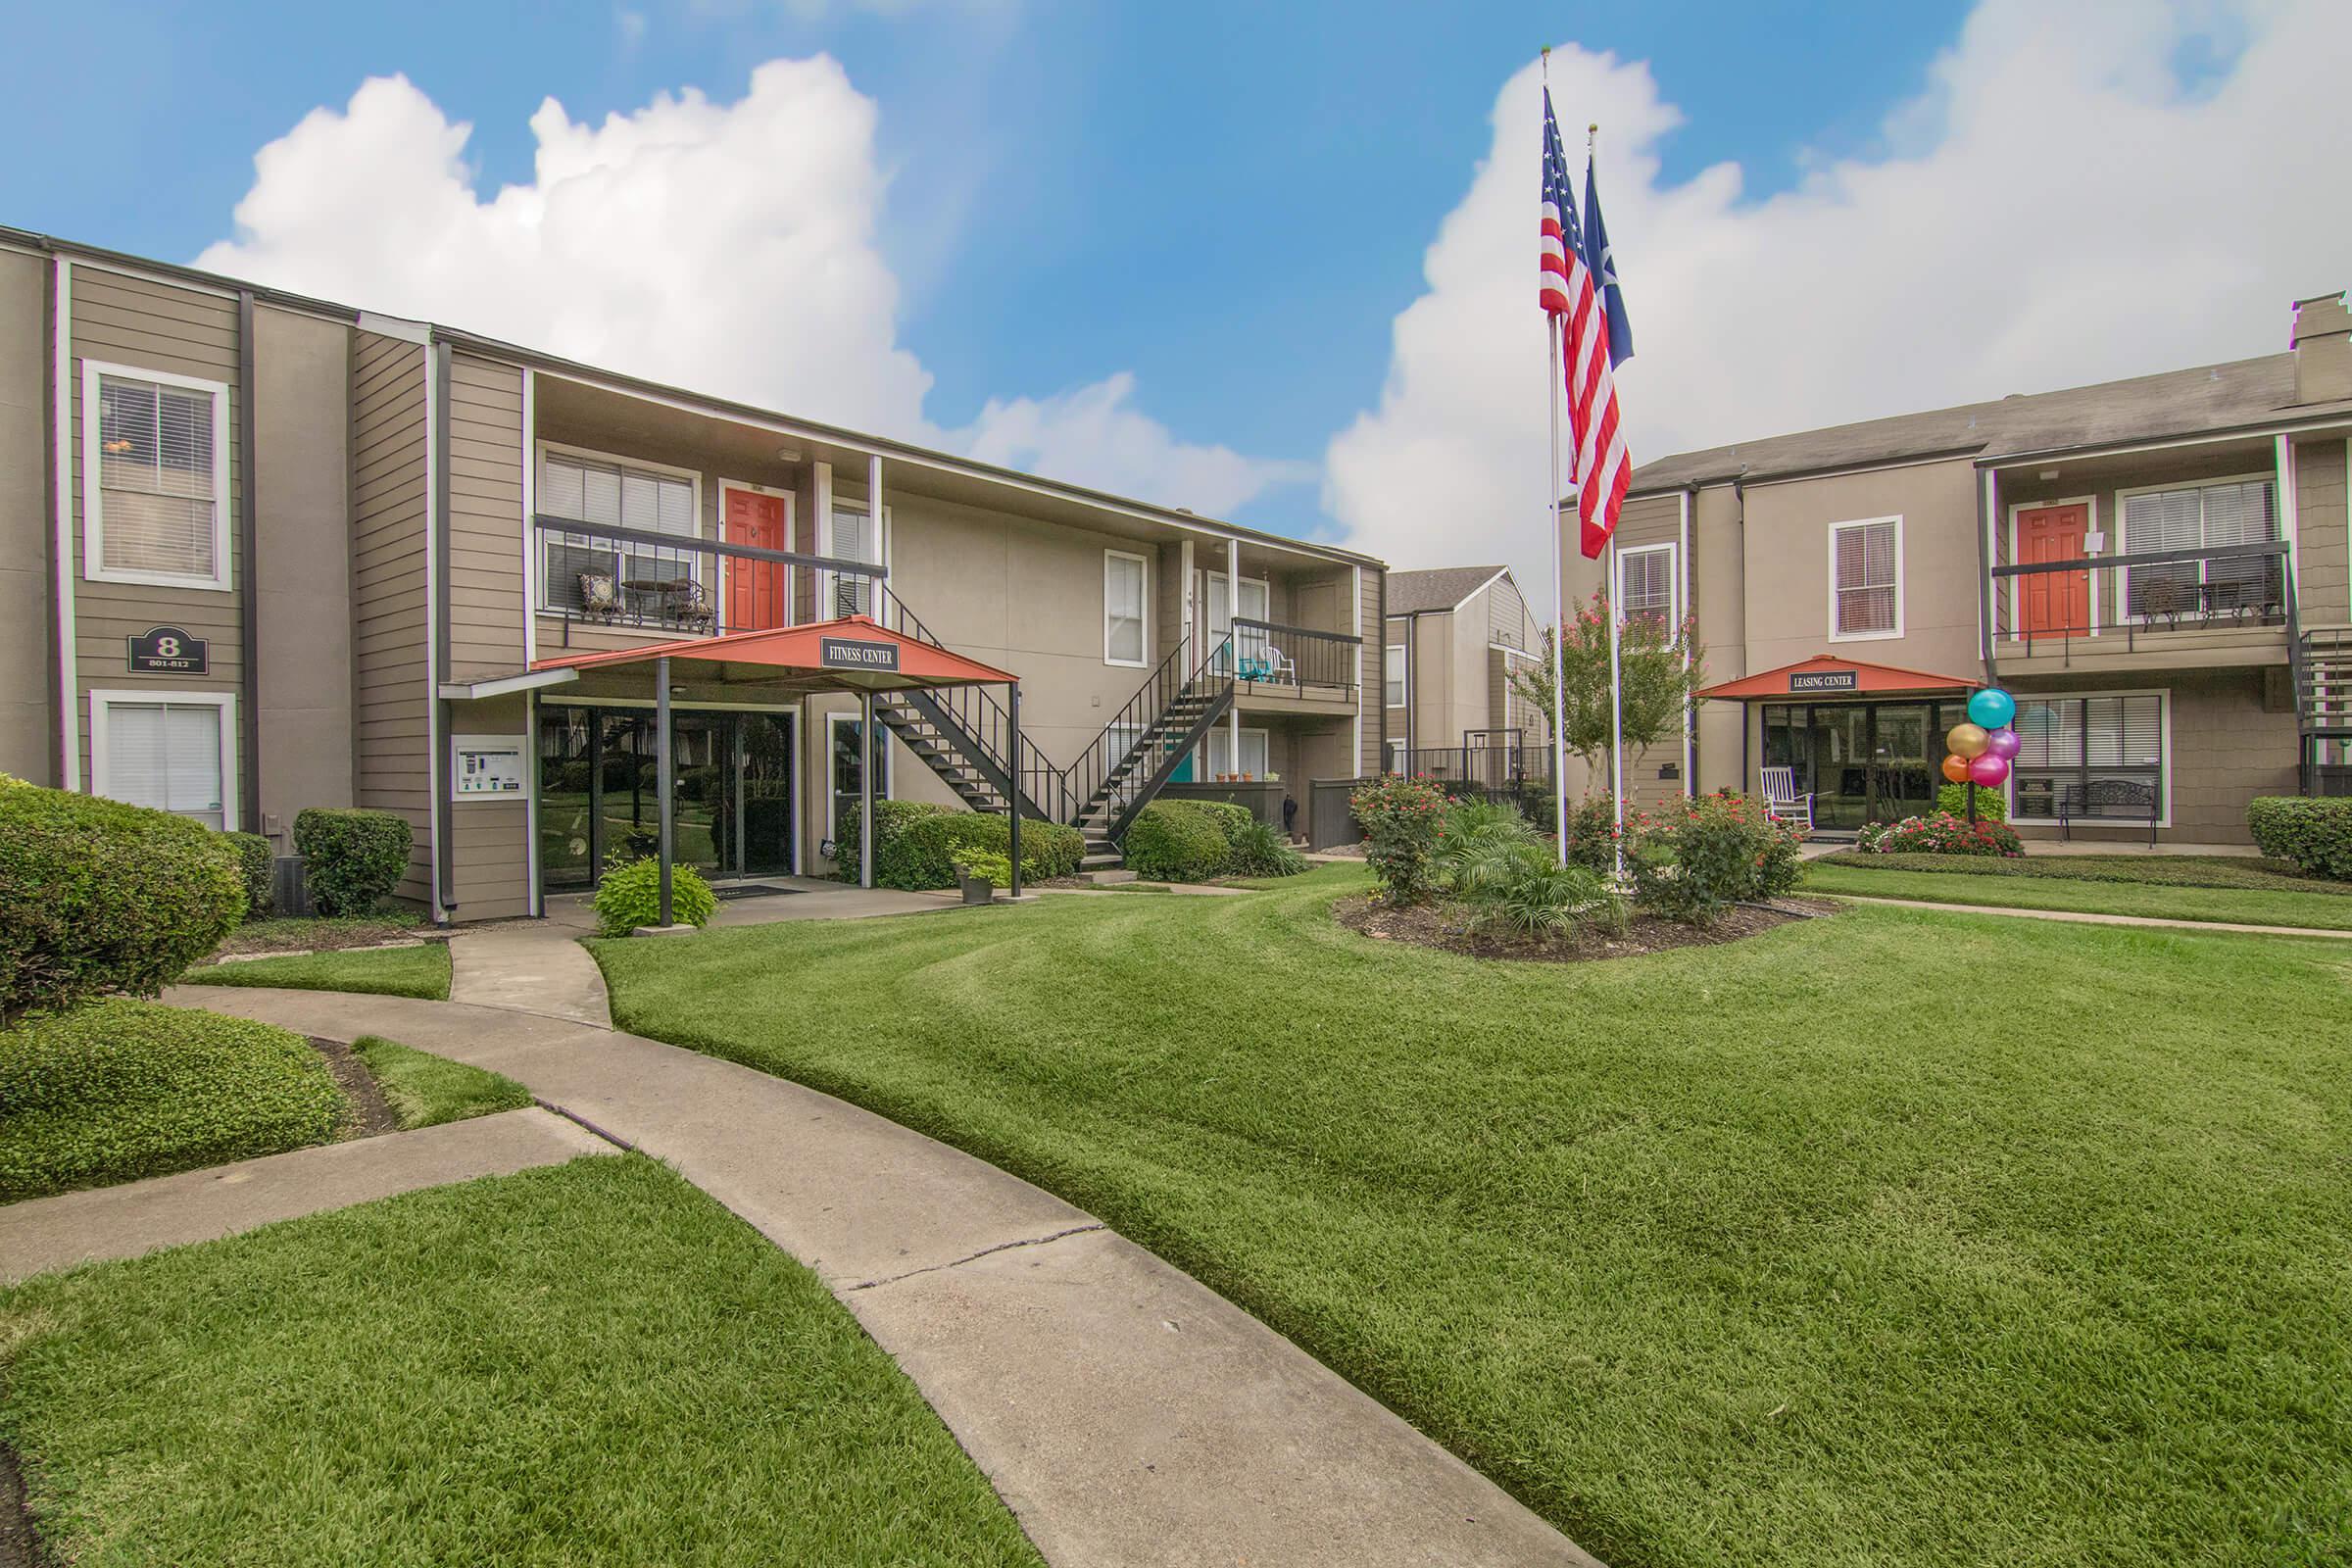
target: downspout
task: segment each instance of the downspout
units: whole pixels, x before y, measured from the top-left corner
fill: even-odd
[[[1680,605],[1685,621],[1694,619],[1691,598],[1693,575],[1690,552],[1692,515],[1697,485],[1687,484],[1680,498],[1679,518],[1679,557],[1682,573]],[[1684,793],[1688,800],[1695,796],[1695,705],[1686,688],[1683,718],[1684,744],[1683,773]],[[1682,662],[1686,673],[1691,665],[1689,641],[1686,636]]]
[[[239,596],[241,648],[240,685],[239,768],[243,783],[240,814],[244,831],[258,834],[262,828],[260,758],[261,711],[259,699],[260,616],[258,598],[258,516],[255,295],[247,288],[238,294],[237,435],[235,445],[239,486],[236,521],[236,580]]]

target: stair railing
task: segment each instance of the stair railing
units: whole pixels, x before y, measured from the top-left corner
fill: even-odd
[[[1167,722],[1171,710],[1190,699],[1207,699],[1234,691],[1232,637],[1227,633],[1209,646],[1198,663],[1188,663],[1189,639],[1184,637],[1065,772],[1074,812],[1071,822],[1097,813],[1104,823],[1125,815],[1134,796],[1151,783],[1165,749],[1182,731],[1171,732]]]
[[[1011,754],[1011,717],[1006,708],[986,685],[923,688],[920,695],[943,711],[984,756],[979,759],[1000,774],[1008,775],[1007,760]],[[1060,823],[1070,820],[1068,788],[1064,772],[1046,756],[1032,737],[1024,736],[1018,786],[1028,814]],[[955,652],[928,628],[887,582],[878,585],[880,602],[877,623],[944,651]]]

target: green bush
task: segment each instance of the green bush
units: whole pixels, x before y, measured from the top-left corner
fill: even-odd
[[[259,835],[241,832],[227,832],[220,835],[237,857],[247,901],[243,919],[249,921],[264,919],[273,913],[274,850],[269,840]]]
[[[1473,825],[1447,848],[1446,859],[1449,884],[1468,911],[1473,929],[1504,929],[1542,942],[1588,924],[1622,932],[1628,919],[1625,902],[1603,874],[1580,864],[1559,865],[1552,846],[1521,824],[1516,832],[1500,822]]]
[[[1130,824],[1121,849],[1127,866],[1148,881],[1201,882],[1219,875],[1226,867],[1231,851],[1218,817],[1200,803],[1177,800],[1156,800],[1145,806]]]
[[[1230,840],[1226,869],[1231,875],[1256,877],[1283,877],[1301,873],[1307,869],[1307,860],[1270,825],[1252,816],[1242,824]]]
[[[2247,821],[2256,845],[2266,857],[2290,861],[2305,873],[2339,880],[2352,879],[2352,798],[2264,797],[2249,802]]]
[[[624,937],[637,928],[661,925],[658,859],[630,860],[608,868],[595,893],[594,905],[603,936]],[[717,900],[705,879],[691,866],[672,863],[672,922],[700,927],[707,924],[715,911]]]
[[[946,884],[925,884],[915,879],[918,875],[904,838],[907,828],[921,818],[948,814],[946,808],[926,803],[876,799],[872,804],[875,833],[874,873],[876,886],[910,889]],[[860,859],[860,813],[855,801],[841,812],[834,835],[836,864],[849,879],[856,880]]]
[[[1977,790],[1977,819],[2006,823],[2008,810],[2007,791],[2003,788],[1980,786]],[[1946,781],[1938,787],[1936,809],[1966,819],[1967,815],[1967,785]]]
[[[942,810],[935,808],[906,813],[893,835],[887,835],[877,814],[875,884],[913,890],[947,889],[956,885],[954,862],[957,851],[974,851],[1010,859],[1010,821],[1000,813]],[[1085,852],[1084,836],[1075,828],[1025,817],[1021,825],[1024,877],[1061,877],[1073,873]],[[844,862],[854,873],[855,860]]]
[[[264,1023],[118,998],[0,1033],[0,1202],[209,1166],[324,1142],[344,1102],[321,1057],[297,1034]]]
[[[1614,800],[1608,793],[1586,796],[1570,809],[1568,821],[1568,861],[1601,873],[1612,873],[1616,865],[1617,827]]]
[[[1642,812],[1629,819],[1629,866],[1639,903],[1651,913],[1695,924],[1710,921],[1735,903],[1777,896],[1793,888],[1800,874],[1797,829],[1769,817],[1763,801],[1725,791],[1685,801],[1681,808],[1653,817]]]
[[[216,947],[241,917],[247,900],[236,857],[218,835],[187,818],[94,797],[43,788],[0,776],[0,1028],[31,1012],[65,1009],[111,991],[151,995]]]
[[[293,845],[304,865],[306,892],[318,913],[332,916],[371,914],[392,893],[409,870],[413,839],[409,821],[397,813],[379,810],[309,808],[296,814]]]
[[[1229,845],[1234,844],[1249,825],[1259,820],[1250,808],[1235,803],[1206,801],[1192,801],[1187,803],[1209,814],[1216,823]]]
[[[1350,797],[1351,813],[1366,835],[1368,864],[1382,884],[1385,902],[1400,906],[1422,903],[1436,890],[1437,856],[1444,843],[1446,815],[1450,803],[1442,790],[1424,778],[1387,775],[1356,790]]]
[[[1009,857],[973,849],[965,848],[954,852],[953,864],[961,875],[988,882],[994,888],[1009,887],[1011,879],[1011,864]],[[1034,861],[1024,864],[1024,876],[1034,877],[1036,873]]]
[[[1982,817],[1973,824],[1961,816],[1940,810],[1930,815],[1909,817],[1893,823],[1865,825],[1856,836],[1857,849],[1874,854],[1938,855],[1985,858],[2017,858],[2025,854],[2019,835],[2000,820]]]

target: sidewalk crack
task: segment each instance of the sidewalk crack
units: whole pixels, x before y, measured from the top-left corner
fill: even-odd
[[[956,1268],[1001,1251],[1047,1245],[1072,1236],[1107,1230],[1103,1222],[1094,1221],[1035,1237],[1018,1239],[998,1244],[944,1263],[930,1265],[844,1286],[844,1292],[866,1291],[920,1275]]]

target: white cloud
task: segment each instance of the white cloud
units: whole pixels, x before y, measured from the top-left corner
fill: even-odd
[[[368,80],[341,111],[321,107],[257,155],[255,183],[235,209],[236,237],[206,249],[197,266],[394,314],[436,319],[593,364],[849,426],[959,449],[1119,492],[1209,512],[1240,506],[1268,485],[1300,477],[1292,466],[1245,458],[1223,447],[1190,445],[1132,406],[1133,378],[1124,372],[1048,397],[992,401],[973,423],[950,432],[924,417],[931,376],[895,335],[902,289],[875,237],[888,183],[875,159],[876,109],[828,56],[761,65],[741,101],[718,105],[693,89],[593,124],[575,122],[552,97],[529,120],[537,145],[532,179],[481,197],[464,155],[472,127],[452,121],[405,76]]]
[[[2283,346],[2290,299],[2352,284],[2352,204],[2344,201],[2339,150],[2352,142],[2352,104],[2340,66],[2352,53],[2352,8],[2333,0],[2271,4],[2046,6],[2034,0],[1984,0],[1919,98],[1887,117],[1883,156],[1813,162],[1798,187],[1760,203],[1742,203],[1740,170],[1721,164],[1678,184],[1660,183],[1657,145],[1684,116],[1662,97],[1648,66],[1569,47],[1552,55],[1553,98],[1570,143],[1589,119],[1602,122],[1601,190],[1639,351],[1618,376],[1635,460],[1842,421],[2274,352]],[[1546,601],[1544,350],[1533,280],[1540,84],[1531,65],[1499,92],[1492,151],[1425,255],[1427,291],[1395,320],[1392,363],[1379,404],[1332,440],[1323,502],[1356,545],[1405,566],[1504,560]],[[2220,75],[2184,88],[2171,69],[2184,43],[2216,35],[2243,49]]]

